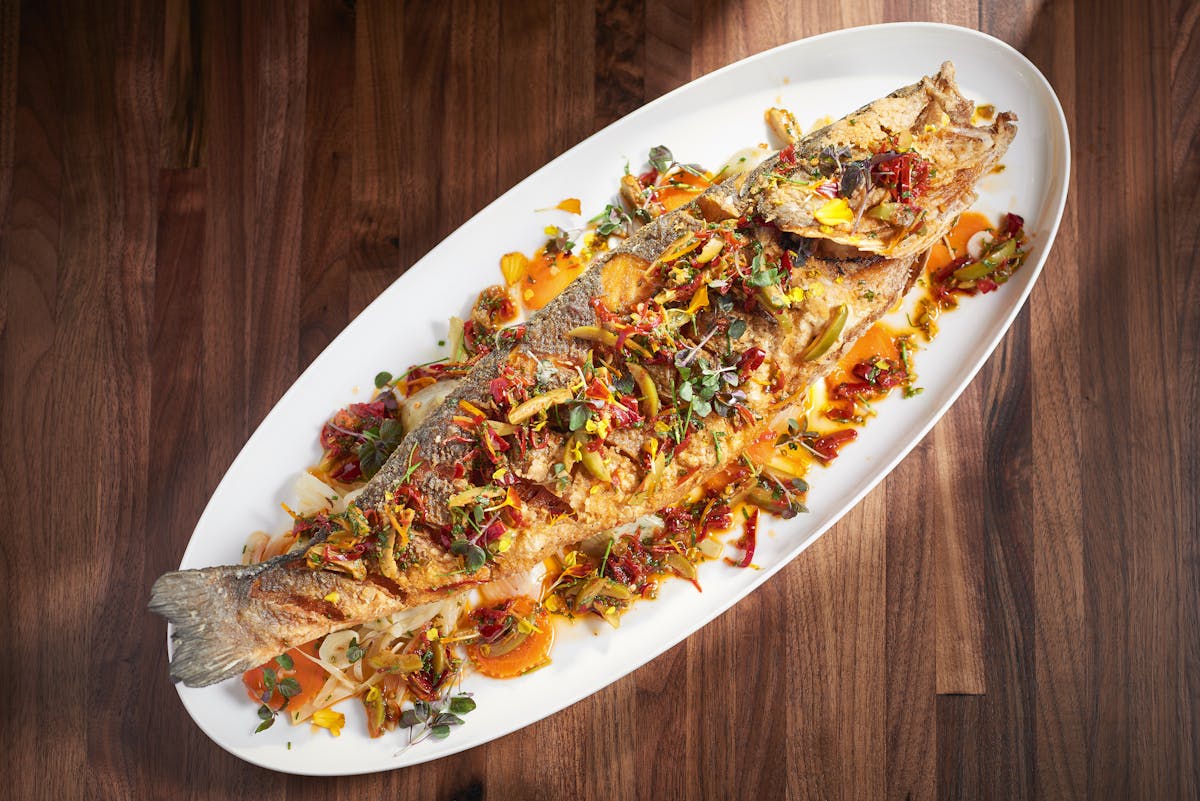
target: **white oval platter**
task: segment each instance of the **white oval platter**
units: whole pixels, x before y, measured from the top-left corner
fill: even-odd
[[[479,707],[445,741],[428,740],[400,753],[408,735],[402,730],[373,741],[367,736],[360,704],[342,703],[348,721],[339,738],[284,723],[257,735],[255,710],[237,680],[202,689],[177,687],[193,720],[221,747],[246,761],[282,772],[311,775],[345,775],[394,769],[453,754],[518,730],[597,691],[656,657],[735,604],[799,554],[864,496],[914,447],[964,389],[1006,332],[1042,269],[1063,213],[1069,177],[1069,132],[1058,100],[1042,74],[1013,47],[971,29],[926,23],[900,23],[844,30],[790,43],[715,71],[641,108],[564,153],[500,197],[427,254],[358,316],[303,373],[253,434],[216,489],[191,538],[180,568],[236,563],[248,532],[285,530],[288,522],[278,504],[290,499],[296,474],[320,458],[316,433],[336,408],[369,397],[374,374],[435,358],[450,315],[464,313],[476,291],[499,280],[498,257],[511,250],[530,252],[545,240],[538,234],[546,224],[573,225],[579,221],[561,212],[537,212],[568,196],[582,198],[585,216],[609,203],[627,159],[637,169],[651,146],[665,143],[681,161],[715,167],[743,147],[767,140],[762,115],[768,106],[788,106],[806,130],[826,114],[835,118],[936,70],[944,59],[953,60],[963,92],[975,101],[1018,112],[1020,129],[1001,173],[984,179],[976,209],[992,214],[1009,211],[1023,215],[1032,238],[1032,255],[1017,275],[993,295],[972,298],[941,321],[941,335],[917,356],[923,395],[880,403],[878,416],[830,468],[813,472],[808,515],[769,523],[775,535],[760,537],[755,571],[715,562],[701,566],[702,594],[685,581],[667,582],[658,600],[637,605],[616,629],[597,636],[585,625],[561,626],[551,665],[520,679],[500,682],[471,674],[462,687],[474,693]],[[886,51],[887,59],[850,58],[846,55]]]

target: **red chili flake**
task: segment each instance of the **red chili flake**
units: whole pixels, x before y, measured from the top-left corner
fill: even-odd
[[[487,525],[484,529],[481,535],[482,540],[486,543],[490,543],[499,539],[506,532],[506,527],[501,520],[497,518]]]
[[[702,535],[706,537],[710,532],[724,530],[728,528],[732,525],[732,512],[731,507],[727,504],[722,503],[715,504],[709,509],[707,514],[704,519],[701,531]]]
[[[658,179],[659,175],[657,169],[652,169],[638,176],[639,183],[644,187],[652,186]]]
[[[988,277],[984,277],[976,280],[976,289],[980,292],[985,294],[996,290],[1000,286],[997,282]]]
[[[726,557],[726,562],[741,568],[745,568],[751,565],[756,548],[756,540],[759,509],[754,509],[746,520],[743,535],[739,542],[744,549],[743,558],[737,562]]]
[[[765,351],[757,347],[751,347],[741,354],[737,363],[737,368],[740,379],[744,380],[762,365],[765,359],[766,355]]]
[[[1007,237],[1011,237],[1016,235],[1023,228],[1024,222],[1022,217],[1012,213],[1005,214],[1003,234]]]
[[[664,529],[673,534],[681,534],[690,530],[695,523],[691,514],[688,510],[677,507],[668,507],[660,511],[660,515],[664,521]]]
[[[826,462],[831,462],[838,456],[841,447],[857,438],[857,431],[853,429],[843,429],[818,438],[811,443],[810,447]]]
[[[779,154],[779,161],[785,164],[792,165],[796,165],[796,152],[795,143],[788,145],[781,150]]]
[[[913,200],[923,192],[928,178],[929,163],[915,153],[910,152],[898,154],[877,163],[873,169],[873,176],[879,184],[891,190],[894,198],[907,205],[913,205]]]

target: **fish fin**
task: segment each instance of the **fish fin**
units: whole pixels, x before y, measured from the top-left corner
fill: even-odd
[[[206,686],[255,667],[255,643],[248,641],[247,633],[236,615],[228,611],[239,608],[235,599],[246,575],[257,567],[223,566],[201,569],[168,572],[158,578],[151,589],[149,609],[167,618],[173,626],[170,671],[172,679],[193,687]]]

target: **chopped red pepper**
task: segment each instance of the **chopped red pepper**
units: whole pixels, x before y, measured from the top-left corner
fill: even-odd
[[[735,561],[726,557],[727,562],[741,568],[745,568],[751,565],[756,548],[757,526],[759,511],[756,507],[750,513],[745,522],[744,534],[740,541],[741,546],[745,549],[741,561]]]
[[[853,429],[843,429],[818,438],[811,443],[810,447],[827,463],[833,460],[838,456],[841,447],[857,438],[857,431]]]

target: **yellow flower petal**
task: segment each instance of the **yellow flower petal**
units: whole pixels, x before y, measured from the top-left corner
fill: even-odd
[[[529,260],[523,253],[517,252],[510,252],[501,257],[500,264],[500,268],[505,280],[507,286],[513,286],[525,276],[528,270]]]
[[[581,201],[577,198],[566,198],[557,204],[556,208],[560,210],[568,212],[577,215],[581,213]]]
[[[345,715],[328,708],[315,711],[312,717],[311,721],[314,728],[318,727],[328,729],[334,737],[338,737],[345,724]]]
[[[853,214],[845,198],[837,198],[826,203],[815,212],[816,219],[824,225],[834,226],[851,222],[853,218]]]
[[[687,314],[693,315],[701,309],[705,308],[709,305],[708,288],[707,284],[702,284],[692,297],[689,305],[686,310]]]

